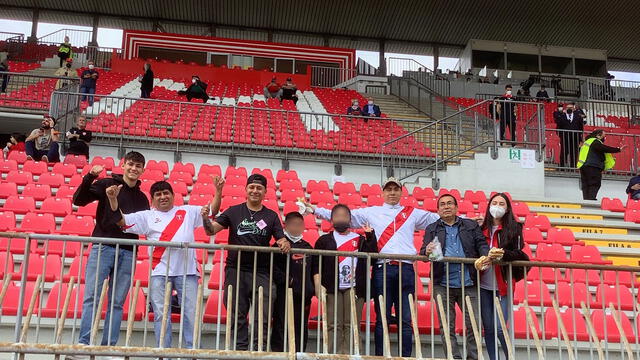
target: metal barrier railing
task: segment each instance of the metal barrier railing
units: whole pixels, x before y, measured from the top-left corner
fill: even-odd
[[[177,242],[99,238],[44,234],[0,233],[4,239],[1,255],[3,280],[0,291],[0,332],[5,340],[0,343],[0,352],[27,353],[45,353],[58,356],[76,354],[142,357],[252,358],[257,356],[275,359],[370,357],[375,346],[378,356],[394,356],[402,349],[405,357],[442,358],[446,350],[474,358],[474,347],[483,352],[482,343],[517,359],[557,357],[636,358],[640,353],[638,326],[638,278],[640,267],[607,265],[603,260],[584,260],[602,264],[572,262],[518,261],[498,263],[508,285],[504,293],[482,287],[484,274],[465,266],[476,263],[472,258],[443,258],[438,275],[447,279],[462,266],[466,268],[465,282],[471,281],[474,285],[450,288],[449,281],[435,283],[435,262],[423,267],[428,258],[424,256],[302,249],[291,249],[290,256],[281,255],[277,247],[227,245],[220,235],[202,242]],[[299,278],[306,283],[311,273],[317,274],[316,284],[328,284],[322,278],[346,271],[339,266],[350,263],[350,270],[365,263],[365,281],[348,277],[345,289],[364,286],[364,296],[345,290],[333,280],[333,289],[315,285],[321,294],[314,303],[310,288],[293,286],[302,292],[294,294],[284,279]],[[92,273],[102,265],[113,269],[103,283]],[[184,269],[175,268],[179,275],[169,275],[166,264],[172,264],[172,258],[179,258]],[[336,354],[335,348],[340,326],[343,332],[344,353]],[[101,321],[99,314],[119,314],[123,304],[123,319]],[[274,317],[276,307],[284,304],[284,324]],[[283,332],[282,350],[274,351],[272,341]],[[543,250],[549,244],[539,243],[535,247],[537,257],[544,261]],[[159,253],[165,268],[156,273],[156,262],[149,264]],[[339,319],[335,309],[340,308],[353,314]],[[292,274],[292,261],[302,266],[301,273]],[[172,286],[178,291],[177,308],[173,306]],[[179,340],[169,343],[159,340],[177,334]],[[390,333],[400,334],[397,343],[390,343]],[[197,275],[187,275],[191,266],[198,267]],[[80,337],[88,337],[87,347],[78,343]],[[294,323],[295,312],[302,313],[299,324]],[[347,296],[339,305],[335,293]],[[8,266],[21,262],[18,273]],[[402,346],[403,340],[412,339],[410,348]],[[374,284],[367,278],[373,266]],[[99,346],[99,332],[103,332],[103,344]],[[117,341],[120,331],[125,335],[124,341]],[[151,298],[153,310],[146,303]],[[245,323],[248,315],[251,329]],[[396,284],[390,280],[403,279]]]
[[[69,29],[63,28],[42,36],[38,40],[39,43],[50,44],[60,44],[64,42],[65,37],[69,37],[69,42],[74,46],[83,47],[88,45],[91,40],[93,30],[87,30]]]
[[[444,76],[438,74],[424,65],[412,59],[400,58],[394,58],[392,57],[387,59],[387,72],[390,76],[394,76],[412,78],[439,96],[448,97],[450,93],[450,80]]]
[[[605,78],[585,77],[583,85],[583,94],[585,94],[588,99],[598,100],[621,101],[631,101],[635,99],[640,99],[640,81],[625,80],[609,79]]]
[[[356,69],[339,68],[335,67],[319,66],[311,66],[311,85],[317,87],[329,87],[327,88],[339,87],[347,81],[352,79],[358,75],[358,70]]]
[[[8,32],[1,31],[0,34],[0,41],[23,41],[24,39],[24,34],[20,33]]]
[[[60,91],[70,91],[77,92],[79,87],[79,78],[51,76],[8,72],[0,72],[0,85],[5,88],[5,92],[0,93],[0,107],[9,108],[13,108],[17,110],[32,110],[45,111],[49,109],[51,97],[52,93],[57,89]]]

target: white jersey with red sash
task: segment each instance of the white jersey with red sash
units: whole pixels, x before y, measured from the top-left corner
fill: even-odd
[[[378,237],[378,248],[380,253],[392,254],[415,255],[417,254],[413,241],[415,230],[423,230],[429,225],[439,219],[439,215],[420,209],[398,205],[383,204],[382,206],[376,206],[352,210],[352,219],[351,224],[352,228],[358,228],[368,224],[374,229]],[[332,211],[323,208],[316,208],[315,213],[319,218],[329,220]]]
[[[351,257],[339,256],[338,261],[339,287],[340,290],[348,289],[355,286],[355,271],[358,259],[357,257]],[[334,231],[333,234],[336,244],[337,251],[354,252],[358,250],[359,240],[360,236],[356,233],[350,232],[344,235]]]
[[[174,206],[171,210],[164,212],[154,209],[127,214],[124,214],[125,226],[125,232],[133,233],[146,236],[148,240],[156,241],[195,242],[194,231],[197,227],[203,226],[202,218],[200,214],[201,207],[184,205],[182,206]],[[169,276],[192,275],[198,275],[199,271],[194,249],[167,248],[158,246],[153,248],[151,256],[152,276],[167,274],[167,266]]]

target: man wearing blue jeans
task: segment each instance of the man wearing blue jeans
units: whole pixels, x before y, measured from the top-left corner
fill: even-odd
[[[87,95],[83,95],[81,100],[83,101],[88,100],[88,104],[91,105],[93,104],[94,98],[93,94],[95,94],[97,81],[99,74],[94,68],[94,64],[91,60],[88,63],[88,69],[85,69],[81,74],[81,81],[80,92],[83,94],[89,94]]]
[[[95,315],[100,312],[97,308],[103,282],[108,278],[109,282],[107,312],[102,339],[100,345],[115,345],[119,339],[123,305],[130,286],[132,270],[135,259],[132,245],[116,245],[95,243],[92,247],[85,270],[86,283],[82,308],[82,315],[79,334],[79,344],[89,345],[92,324]],[[96,223],[92,236],[129,239],[138,239],[137,235],[123,233],[122,229],[115,224],[108,223],[106,217],[110,205],[106,195],[106,189],[113,185],[122,186],[118,198],[122,212],[129,213],[149,209],[149,205],[146,195],[141,191],[139,178],[144,170],[145,159],[143,155],[137,152],[129,152],[125,156],[122,166],[123,174],[95,181],[104,170],[102,166],[96,164],[84,178],[73,197],[75,206],[84,206],[97,200]],[[81,355],[67,356],[67,359],[80,360],[89,359],[88,356]]]
[[[212,206],[199,207],[191,205],[174,206],[174,191],[167,181],[159,181],[153,184],[150,189],[154,209],[125,214],[120,211],[118,195],[123,185],[113,185],[105,190],[110,204],[109,221],[124,228],[125,232],[146,236],[149,241],[184,243],[195,243],[194,230],[202,226],[212,210],[216,215],[220,206],[224,180],[216,176],[214,180],[216,190]],[[200,276],[194,248],[183,248],[155,246],[152,249],[152,269],[150,290],[150,299],[154,314],[154,330],[157,347],[171,347],[172,336],[170,314],[170,309],[168,314],[169,318],[165,323],[166,330],[163,339],[161,335],[165,304],[165,286],[170,286],[177,291],[178,301],[182,309],[183,329],[183,348],[193,348],[193,333],[195,317],[198,283]]]

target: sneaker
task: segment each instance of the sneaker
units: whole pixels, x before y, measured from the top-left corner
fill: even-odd
[[[48,163],[48,157],[45,155],[42,156],[40,161]]]
[[[31,155],[27,155],[26,160],[30,161],[34,160],[33,159]]]

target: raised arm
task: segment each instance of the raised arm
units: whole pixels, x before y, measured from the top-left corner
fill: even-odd
[[[209,214],[213,214],[214,217],[218,214],[221,204],[222,191],[224,186],[225,180],[219,176],[215,176],[213,180],[216,188],[216,192],[213,199],[211,203],[206,205],[202,207],[201,211],[201,215],[203,220],[203,226],[207,235],[211,236],[224,229],[223,226],[215,222],[210,220]]]
[[[73,204],[79,206],[84,206],[92,202],[100,199],[105,195],[104,188],[93,183],[94,181],[99,175],[103,171],[103,167],[99,165],[95,165],[90,171],[87,175],[85,175],[80,185],[77,189],[73,196]]]
[[[121,184],[119,185],[114,185],[107,187],[105,191],[108,199],[110,210],[111,210],[105,218],[105,220],[111,223],[114,223],[122,228],[126,225],[123,214],[119,208],[118,200],[117,198],[121,189],[123,185]]]

